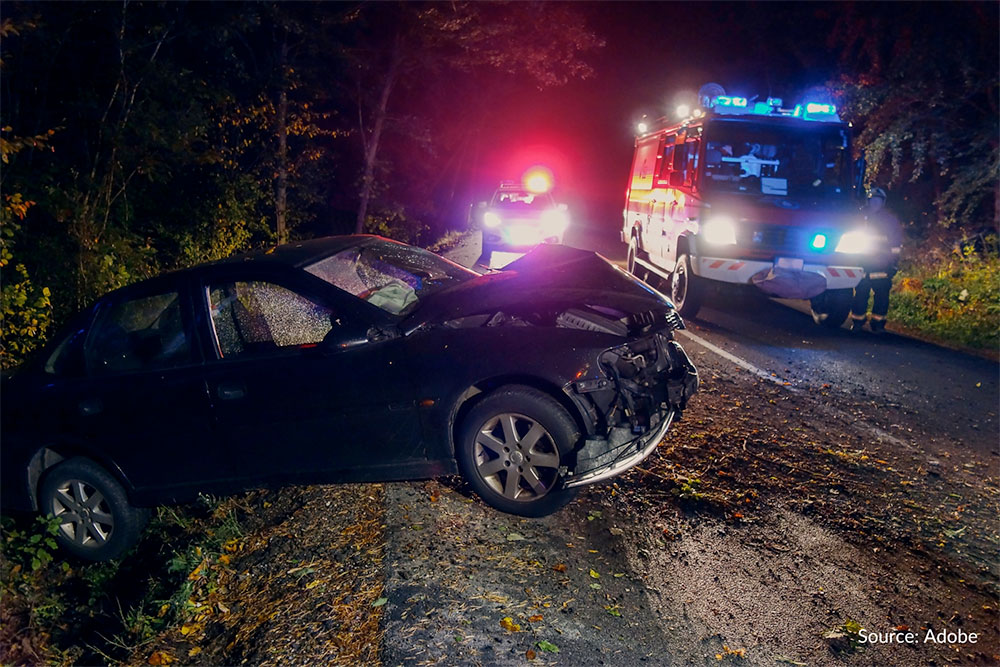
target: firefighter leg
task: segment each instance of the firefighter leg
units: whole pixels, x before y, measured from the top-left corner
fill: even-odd
[[[885,331],[885,321],[889,304],[889,295],[891,287],[891,278],[887,277],[883,277],[871,280],[871,286],[874,294],[871,318],[871,325],[872,331],[877,332]]]
[[[871,282],[866,276],[858,284],[855,288],[851,309],[852,331],[860,331],[866,319],[867,307],[869,293],[871,289]]]

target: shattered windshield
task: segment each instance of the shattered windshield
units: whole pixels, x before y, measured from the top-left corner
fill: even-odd
[[[390,241],[375,241],[364,245],[352,247],[305,267],[305,270],[329,283],[394,315],[407,314],[427,295],[448,286],[476,277],[476,273],[426,250]]]
[[[715,123],[707,130],[702,188],[708,191],[770,196],[800,201],[813,201],[823,199],[845,199],[850,196],[849,171],[849,143],[846,129],[838,127],[822,127],[796,128],[744,123]]]

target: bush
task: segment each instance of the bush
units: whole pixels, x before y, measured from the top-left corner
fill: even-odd
[[[902,266],[894,281],[889,313],[890,320],[940,339],[966,346],[983,349],[997,349],[1000,344],[1000,256],[993,252],[986,251],[979,253],[967,248],[960,254],[956,253],[945,256],[918,258]]]

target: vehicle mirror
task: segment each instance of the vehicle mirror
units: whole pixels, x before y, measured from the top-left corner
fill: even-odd
[[[673,187],[683,186],[683,172],[677,171],[671,171],[669,177],[669,185]]]
[[[324,355],[333,354],[368,343],[370,339],[363,333],[343,327],[334,327],[324,338],[317,349]]]
[[[856,160],[855,164],[854,185],[856,192],[861,193],[863,192],[864,177],[867,169],[867,163],[864,157],[860,157]]]

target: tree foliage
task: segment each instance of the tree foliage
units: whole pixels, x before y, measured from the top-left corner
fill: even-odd
[[[0,29],[3,57],[0,116],[3,168],[3,256],[5,351],[20,356],[44,338],[47,327],[107,291],[160,272],[290,238],[348,232],[360,218],[369,230],[416,242],[429,230],[443,232],[445,216],[438,190],[457,192],[469,141],[487,113],[492,92],[558,85],[590,74],[583,56],[601,44],[571,5],[547,3],[381,3],[349,4],[246,2],[224,3],[8,3]]]
[[[1000,128],[998,110],[997,6],[984,3],[915,3],[900,11],[901,5],[845,5],[831,37],[831,45],[841,48],[843,73],[837,89],[847,116],[861,129],[857,139],[868,161],[867,181],[903,187],[909,193],[929,187],[938,222],[945,226],[959,225],[971,228],[997,222],[1000,199],[997,180],[1000,173]]]

